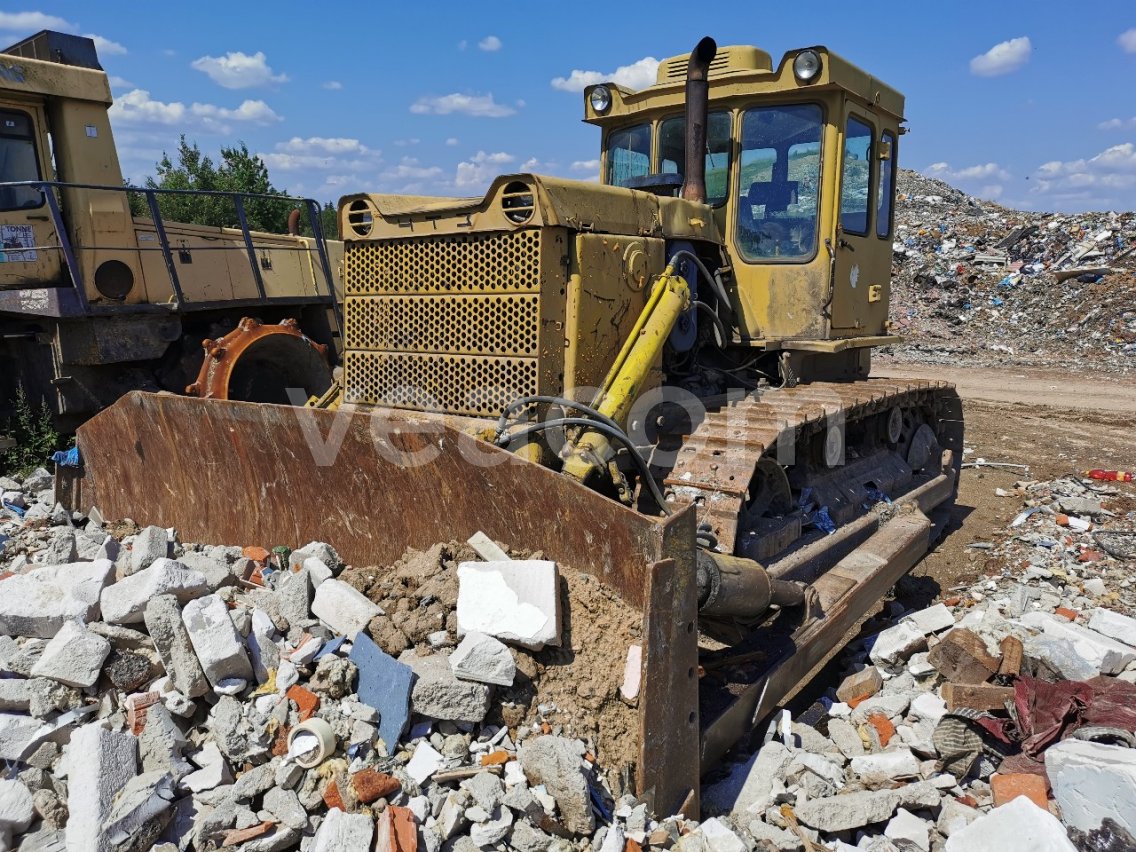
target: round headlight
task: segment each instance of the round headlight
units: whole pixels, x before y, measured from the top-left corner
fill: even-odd
[[[800,82],[810,82],[819,76],[822,66],[821,57],[813,50],[803,50],[795,58],[793,64],[794,74]]]
[[[592,109],[597,113],[601,113],[605,112],[610,108],[612,101],[610,89],[605,85],[598,85],[592,89],[589,95],[589,101]]]

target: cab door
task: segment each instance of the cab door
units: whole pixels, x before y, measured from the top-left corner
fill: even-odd
[[[62,284],[65,278],[59,239],[43,190],[33,187],[10,186],[12,182],[52,179],[44,115],[38,105],[14,104],[0,101],[0,289],[45,287]]]
[[[885,268],[881,263],[874,232],[874,221],[877,157],[876,132],[874,120],[852,108],[845,111],[841,140],[841,155],[836,238],[834,247],[835,259],[831,318],[832,336],[844,337],[879,333],[872,315],[878,312],[876,305],[882,300],[886,314],[886,302],[882,296],[890,275],[890,245],[888,249]]]

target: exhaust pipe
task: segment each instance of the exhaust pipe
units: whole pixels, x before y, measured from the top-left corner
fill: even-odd
[[[712,37],[703,37],[691,54],[688,64],[685,93],[686,107],[686,147],[684,180],[681,194],[684,199],[697,202],[706,202],[705,172],[705,155],[707,136],[708,90],[708,75],[709,67],[716,54],[717,44]]]

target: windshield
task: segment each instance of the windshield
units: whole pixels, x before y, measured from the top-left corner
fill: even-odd
[[[725,203],[728,193],[728,174],[731,134],[730,113],[722,111],[709,113],[707,125],[707,150],[705,160],[705,175],[707,202],[715,206]],[[677,116],[661,122],[659,133],[659,172],[664,173],[681,174],[685,164],[685,116]]]
[[[631,179],[649,174],[650,170],[650,152],[651,130],[649,123],[612,131],[608,138],[606,183],[615,186],[626,186]]]
[[[822,108],[814,103],[753,108],[743,114],[740,162],[740,189],[736,240],[742,256],[750,260],[807,260],[816,253],[819,204],[820,152],[823,117]]]
[[[0,111],[0,184],[8,182],[34,181],[40,179],[31,120],[27,115],[18,112]],[[33,187],[0,187],[0,210],[12,210],[38,208],[44,203],[43,192]]]

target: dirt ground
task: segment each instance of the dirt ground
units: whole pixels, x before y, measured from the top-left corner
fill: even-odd
[[[967,545],[988,539],[994,530],[1002,529],[1021,508],[1018,500],[996,496],[995,488],[1008,489],[1020,479],[1048,479],[1093,468],[1136,470],[1136,379],[1086,375],[1073,376],[1057,371],[1010,369],[922,367],[879,360],[872,374],[883,377],[905,376],[946,380],[955,384],[964,402],[965,445],[974,451],[965,456],[964,464],[981,460],[1029,466],[1029,471],[972,466],[963,469],[959,497],[948,534],[911,573],[934,580],[943,590],[972,581],[981,572],[985,554]]]

